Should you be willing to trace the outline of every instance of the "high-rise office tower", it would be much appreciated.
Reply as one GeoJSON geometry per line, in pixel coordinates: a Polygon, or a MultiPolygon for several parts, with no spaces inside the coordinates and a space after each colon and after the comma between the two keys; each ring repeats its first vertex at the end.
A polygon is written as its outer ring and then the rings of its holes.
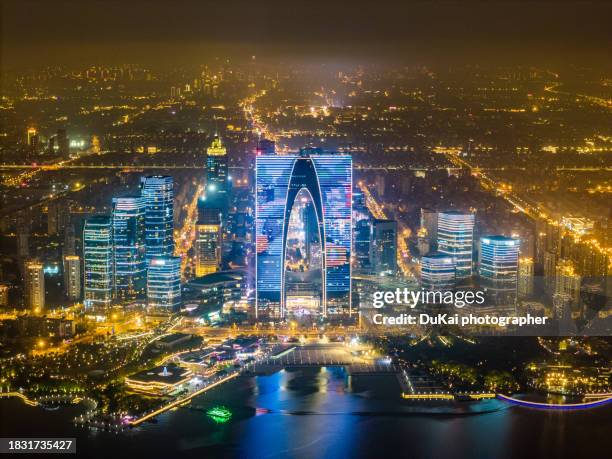
{"type": "Polygon", "coordinates": [[[73,255],[66,255],[64,258],[64,286],[65,294],[69,301],[74,302],[80,301],[81,297],[81,272],[80,257],[73,255]]]}
{"type": "Polygon", "coordinates": [[[223,145],[219,137],[215,136],[211,145],[207,150],[206,190],[206,201],[209,206],[221,209],[222,218],[222,222],[225,222],[227,217],[229,197],[229,187],[228,164],[227,150],[223,145]]]}
{"type": "Polygon", "coordinates": [[[518,265],[520,246],[520,239],[509,237],[499,235],[491,236],[481,237],[480,242],[480,256],[479,271],[482,281],[482,285],[487,289],[487,294],[496,303],[511,304],[515,302],[516,298],[518,275],[518,265]]]}
{"type": "Polygon", "coordinates": [[[152,258],[148,266],[147,275],[147,306],[153,309],[164,310],[169,312],[180,309],[181,303],[181,257],[156,257],[152,258]]]}
{"type": "Polygon", "coordinates": [[[27,145],[31,150],[35,150],[38,146],[38,142],[39,138],[36,128],[32,127],[31,127],[27,129],[27,145]]]}
{"type": "Polygon", "coordinates": [[[206,199],[207,205],[221,209],[221,219],[222,223],[226,223],[229,203],[229,177],[227,159],[227,149],[223,145],[220,138],[215,136],[210,146],[206,150],[206,199]]]}
{"type": "Polygon", "coordinates": [[[26,305],[30,311],[36,314],[43,314],[45,307],[45,284],[43,264],[35,260],[29,260],[25,266],[25,291],[26,305]]]}
{"type": "Polygon", "coordinates": [[[525,257],[519,258],[518,271],[518,294],[519,298],[525,298],[529,297],[533,295],[534,289],[534,262],[533,258],[525,257]]]}
{"type": "Polygon", "coordinates": [[[438,252],[451,256],[454,259],[456,268],[456,279],[462,279],[469,278],[472,274],[473,244],[473,240],[475,217],[473,213],[469,213],[452,211],[440,212],[438,215],[438,226],[437,230],[438,238],[438,252]]]}
{"type": "Polygon", "coordinates": [[[215,207],[210,207],[206,205],[199,208],[199,217],[196,226],[196,242],[195,246],[196,256],[196,276],[198,277],[218,271],[220,269],[222,248],[221,217],[221,210],[215,207]]]}
{"type": "Polygon", "coordinates": [[[173,185],[173,178],[169,176],[148,176],[141,179],[142,195],[145,202],[145,229],[146,259],[148,264],[153,257],[164,257],[173,256],[174,252],[174,238],[173,231],[174,223],[173,202],[174,198],[173,185]]]}
{"type": "Polygon", "coordinates": [[[113,250],[114,292],[117,299],[124,301],[144,297],[146,289],[145,231],[145,199],[139,195],[134,197],[123,197],[113,198],[112,224],[113,228],[113,250]]]}
{"type": "Polygon", "coordinates": [[[324,317],[330,315],[351,313],[351,270],[350,266],[352,238],[352,158],[347,155],[323,153],[320,149],[302,149],[299,155],[264,155],[256,157],[256,313],[257,317],[285,318],[287,241],[290,218],[299,194],[311,201],[315,210],[316,226],[322,247],[322,288],[319,314],[324,317]]]}
{"type": "Polygon", "coordinates": [[[113,252],[112,239],[112,227],[111,216],[94,216],[85,221],[83,236],[84,282],[84,304],[86,308],[109,308],[112,301],[112,281],[113,275],[112,256],[113,252]]]}
{"type": "Polygon", "coordinates": [[[449,255],[438,253],[432,253],[422,257],[421,262],[421,281],[422,287],[428,290],[443,291],[451,290],[455,284],[455,264],[453,258],[449,255]]]}
{"type": "Polygon", "coordinates": [[[394,220],[388,220],[374,219],[372,223],[371,238],[370,244],[372,268],[375,273],[395,274],[397,270],[397,222],[394,220]]]}
{"type": "Polygon", "coordinates": [[[355,240],[354,247],[358,267],[366,270],[371,267],[370,258],[371,221],[368,219],[360,219],[356,225],[354,235],[355,240]]]}

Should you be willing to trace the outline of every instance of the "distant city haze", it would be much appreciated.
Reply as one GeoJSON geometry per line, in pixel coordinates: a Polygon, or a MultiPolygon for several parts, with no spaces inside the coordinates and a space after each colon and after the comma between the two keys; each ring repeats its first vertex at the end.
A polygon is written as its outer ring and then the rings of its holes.
{"type": "Polygon", "coordinates": [[[260,60],[330,59],[330,63],[353,59],[433,62],[451,60],[478,63],[484,60],[569,64],[580,62],[610,67],[608,56],[610,37],[609,19],[612,15],[612,5],[608,2],[446,1],[327,1],[317,0],[286,3],[278,0],[262,3],[239,0],[220,2],[185,0],[176,2],[158,1],[79,1],[6,0],[2,4],[2,65],[6,70],[39,65],[73,64],[85,60],[91,63],[145,63],[149,65],[170,66],[178,63],[201,62],[215,57],[249,59],[254,55],[260,60]]]}

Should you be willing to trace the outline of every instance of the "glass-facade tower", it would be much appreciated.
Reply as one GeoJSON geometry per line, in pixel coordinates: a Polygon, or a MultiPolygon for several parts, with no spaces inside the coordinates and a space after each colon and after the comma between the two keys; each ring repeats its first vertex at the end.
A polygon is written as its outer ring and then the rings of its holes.
{"type": "Polygon", "coordinates": [[[114,276],[114,287],[115,297],[120,300],[131,300],[144,297],[146,286],[145,233],[145,199],[139,196],[134,197],[119,197],[113,199],[113,209],[112,218],[114,254],[113,258],[114,276]]]}
{"type": "Polygon", "coordinates": [[[89,308],[109,308],[112,300],[113,262],[112,224],[110,216],[95,216],[86,220],[84,227],[83,238],[84,282],[84,307],[89,308]]]}
{"type": "Polygon", "coordinates": [[[173,178],[169,176],[148,176],[141,179],[142,195],[145,205],[145,227],[146,259],[148,264],[153,257],[168,257],[174,255],[173,214],[173,202],[174,198],[173,187],[173,178]]]}
{"type": "Polygon", "coordinates": [[[372,223],[371,238],[370,247],[371,253],[370,257],[373,271],[378,274],[384,273],[389,274],[395,274],[397,270],[397,222],[393,220],[385,220],[375,219],[372,223]]]}
{"type": "Polygon", "coordinates": [[[200,207],[198,220],[196,224],[196,239],[195,243],[196,261],[195,271],[197,277],[213,273],[220,269],[221,261],[222,236],[221,229],[221,211],[217,208],[205,205],[200,207]]]}
{"type": "Polygon", "coordinates": [[[473,246],[475,215],[472,213],[449,211],[438,213],[438,226],[437,230],[438,244],[438,251],[443,254],[451,256],[455,262],[456,272],[456,279],[462,279],[469,278],[472,274],[473,246]]]}
{"type": "Polygon", "coordinates": [[[222,217],[222,221],[225,222],[227,218],[229,194],[229,184],[228,163],[227,150],[223,145],[219,137],[215,136],[211,145],[207,150],[206,190],[206,203],[211,207],[215,207],[221,210],[222,217]]]}
{"type": "Polygon", "coordinates": [[[427,290],[442,291],[447,291],[452,289],[455,284],[455,264],[453,258],[449,255],[438,253],[432,253],[422,257],[421,264],[421,283],[423,288],[427,290]]]}
{"type": "Polygon", "coordinates": [[[156,257],[152,258],[148,266],[147,275],[147,306],[153,309],[164,310],[170,312],[180,310],[181,302],[181,257],[175,256],[170,257],[156,257]]]}
{"type": "Polygon", "coordinates": [[[520,239],[497,235],[481,237],[480,242],[480,255],[479,272],[483,286],[487,289],[488,296],[494,300],[494,302],[513,303],[516,297],[518,278],[518,270],[520,246],[520,239]]]}

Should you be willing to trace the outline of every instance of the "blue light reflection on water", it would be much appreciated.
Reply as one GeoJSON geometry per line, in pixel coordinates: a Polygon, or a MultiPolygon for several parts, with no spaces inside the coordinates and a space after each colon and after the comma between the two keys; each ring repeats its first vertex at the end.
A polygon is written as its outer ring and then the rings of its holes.
{"type": "Polygon", "coordinates": [[[272,413],[250,419],[248,428],[244,430],[240,448],[243,455],[256,450],[258,457],[304,457],[312,455],[315,450],[320,457],[356,457],[354,450],[357,418],[353,416],[333,414],[327,415],[321,413],[340,413],[347,408],[344,386],[344,370],[337,368],[330,369],[322,368],[316,373],[308,372],[309,384],[303,384],[305,374],[302,370],[292,371],[282,371],[269,377],[257,378],[257,395],[254,399],[258,407],[270,410],[272,413]],[[307,438],[296,437],[296,431],[308,432],[307,438]]]}
{"type": "Polygon", "coordinates": [[[75,414],[74,407],[50,412],[27,406],[15,399],[2,400],[2,436],[77,436],[79,455],[104,458],[121,456],[178,458],[183,457],[325,458],[364,457],[463,458],[585,457],[605,457],[612,446],[610,406],[581,411],[545,411],[513,406],[498,400],[454,404],[421,402],[407,403],[399,398],[399,388],[394,375],[355,377],[350,381],[342,368],[329,367],[285,370],[268,376],[241,377],[199,397],[188,407],[177,409],[159,416],[156,421],[118,435],[75,428],[70,421],[75,414]],[[227,424],[217,424],[206,415],[206,409],[217,405],[227,406],[234,414],[227,424]]]}

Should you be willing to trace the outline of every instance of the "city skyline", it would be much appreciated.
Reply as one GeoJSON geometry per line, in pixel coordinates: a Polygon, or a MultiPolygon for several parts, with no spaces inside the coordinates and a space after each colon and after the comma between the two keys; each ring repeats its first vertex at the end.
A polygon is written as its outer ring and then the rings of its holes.
{"type": "Polygon", "coordinates": [[[243,0],[162,2],[6,0],[0,7],[0,254],[0,451],[74,453],[78,456],[364,458],[381,456],[381,445],[397,445],[392,456],[416,458],[552,458],[603,457],[610,451],[609,421],[612,404],[612,69],[609,58],[611,5],[603,2],[432,1],[250,3],[243,0]]]}

